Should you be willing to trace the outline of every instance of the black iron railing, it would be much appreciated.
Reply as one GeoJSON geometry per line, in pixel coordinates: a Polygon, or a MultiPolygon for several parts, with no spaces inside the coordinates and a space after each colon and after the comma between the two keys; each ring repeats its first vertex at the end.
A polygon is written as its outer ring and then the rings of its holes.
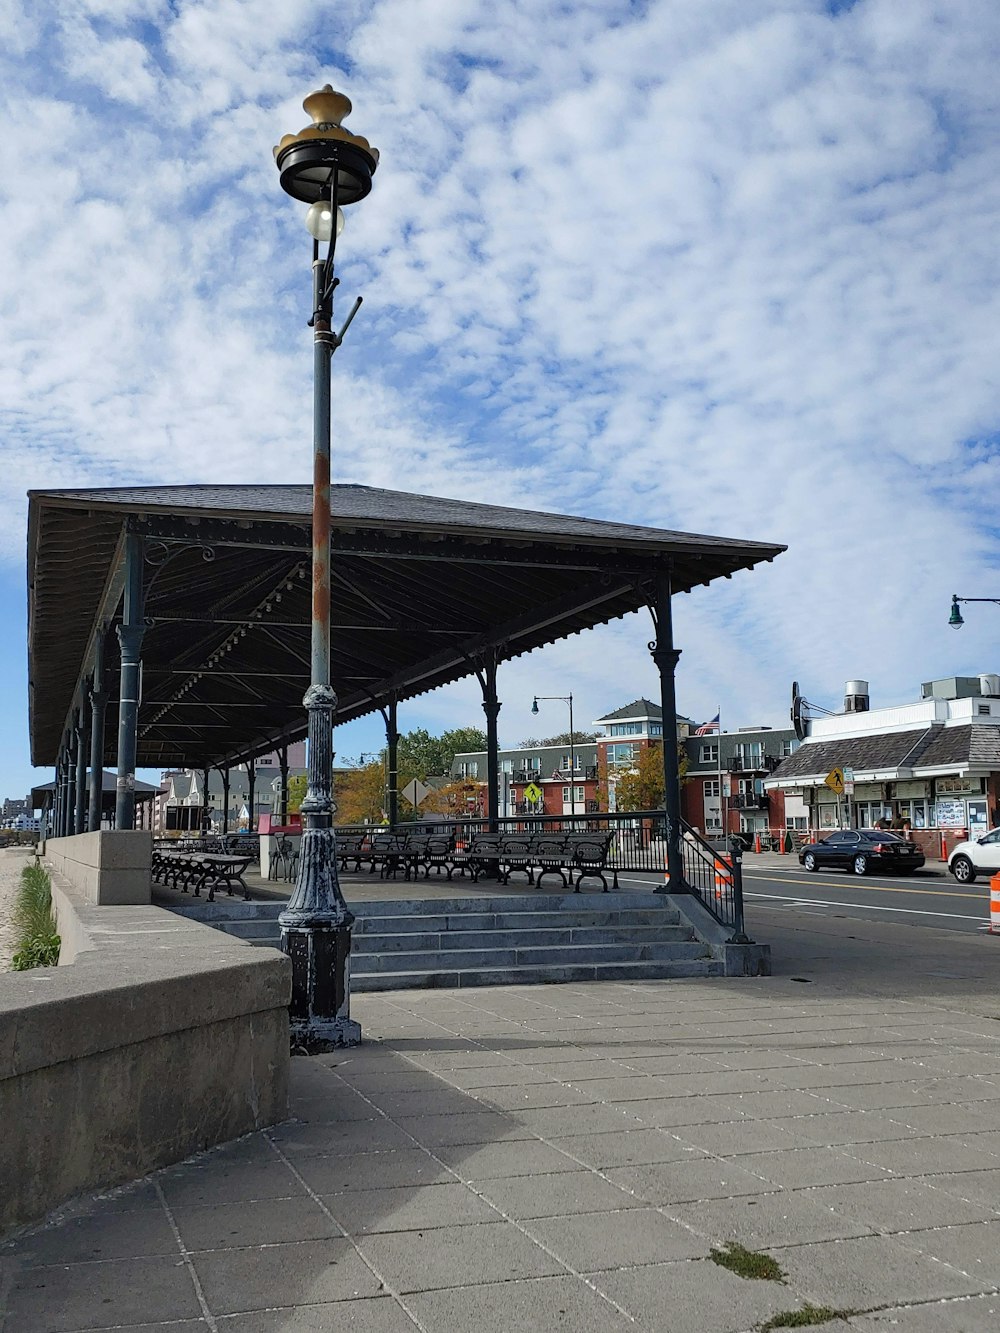
{"type": "MultiPolygon", "coordinates": [[[[664,812],[660,811],[628,812],[581,812],[574,815],[515,815],[496,820],[500,834],[612,833],[608,867],[620,874],[631,873],[660,876],[662,887],[668,892],[664,812]]],[[[717,921],[734,932],[734,938],[743,935],[744,921],[741,851],[732,852],[724,841],[712,844],[682,820],[682,847],[685,883],[675,890],[693,892],[717,921]]],[[[407,822],[393,831],[403,834],[435,833],[453,837],[466,847],[476,833],[489,832],[489,821],[484,818],[407,822]]],[[[338,828],[338,834],[389,831],[377,825],[338,828]]]]}

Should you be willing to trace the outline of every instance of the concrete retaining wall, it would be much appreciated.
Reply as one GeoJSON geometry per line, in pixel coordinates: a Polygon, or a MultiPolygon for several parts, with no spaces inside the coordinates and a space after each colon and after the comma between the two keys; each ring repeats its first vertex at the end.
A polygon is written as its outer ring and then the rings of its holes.
{"type": "Polygon", "coordinates": [[[220,932],[152,906],[94,907],[52,867],[53,901],[63,945],[62,966],[0,976],[0,1234],[37,1219],[75,1194],[128,1181],[207,1147],[279,1121],[287,1116],[289,963],[278,951],[253,948],[220,932]]]}
{"type": "Polygon", "coordinates": [[[100,905],[149,904],[151,900],[151,876],[152,832],[147,830],[102,830],[45,841],[44,857],[89,903],[100,905]]]}

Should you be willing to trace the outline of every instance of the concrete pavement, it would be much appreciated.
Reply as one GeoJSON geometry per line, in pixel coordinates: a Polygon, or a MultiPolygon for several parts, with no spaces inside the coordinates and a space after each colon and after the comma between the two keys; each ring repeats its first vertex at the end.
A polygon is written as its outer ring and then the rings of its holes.
{"type": "Polygon", "coordinates": [[[0,1257],[2,1333],[66,1333],[81,1329],[262,1330],[357,1330],[366,1333],[652,1329],[664,1333],[744,1333],[809,1306],[825,1333],[975,1333],[1000,1328],[1000,939],[878,923],[812,918],[788,911],[753,920],[754,932],[774,945],[774,977],[363,995],[353,1005],[369,1040],[357,1051],[293,1062],[293,1120],[106,1196],[80,1201],[48,1225],[7,1244],[0,1257]],[[730,1240],[774,1256],[784,1280],[740,1277],[710,1257],[730,1240]]]}

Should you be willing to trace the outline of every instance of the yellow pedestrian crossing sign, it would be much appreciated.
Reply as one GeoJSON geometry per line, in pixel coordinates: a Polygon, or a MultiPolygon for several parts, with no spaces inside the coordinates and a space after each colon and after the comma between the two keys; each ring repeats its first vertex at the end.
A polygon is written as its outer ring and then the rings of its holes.
{"type": "Polygon", "coordinates": [[[843,794],[844,790],[844,779],[843,770],[838,767],[831,770],[824,781],[826,785],[832,789],[838,796],[843,794]]]}
{"type": "Polygon", "coordinates": [[[533,782],[527,785],[524,790],[524,797],[526,801],[533,803],[538,802],[542,796],[542,790],[533,782]]]}

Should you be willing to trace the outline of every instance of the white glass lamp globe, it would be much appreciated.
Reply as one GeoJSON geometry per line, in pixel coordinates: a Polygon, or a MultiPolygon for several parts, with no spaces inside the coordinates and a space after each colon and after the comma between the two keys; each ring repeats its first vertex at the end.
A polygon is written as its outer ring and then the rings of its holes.
{"type": "MultiPolygon", "coordinates": [[[[312,204],[308,210],[306,217],[306,225],[310,234],[319,242],[328,242],[331,237],[331,224],[332,216],[331,205],[328,200],[321,200],[312,204]]],[[[337,215],[336,226],[336,235],[339,239],[344,227],[344,215],[342,209],[338,207],[336,211],[337,215]]]]}

